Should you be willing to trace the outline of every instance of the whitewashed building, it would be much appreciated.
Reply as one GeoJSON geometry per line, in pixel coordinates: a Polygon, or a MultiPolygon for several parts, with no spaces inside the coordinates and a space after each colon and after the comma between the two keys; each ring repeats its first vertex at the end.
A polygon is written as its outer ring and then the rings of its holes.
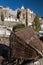
{"type": "Polygon", "coordinates": [[[11,32],[6,29],[11,29],[12,31],[12,28],[11,27],[1,26],[0,27],[0,44],[4,44],[8,46],[9,46],[9,37],[11,32]]]}

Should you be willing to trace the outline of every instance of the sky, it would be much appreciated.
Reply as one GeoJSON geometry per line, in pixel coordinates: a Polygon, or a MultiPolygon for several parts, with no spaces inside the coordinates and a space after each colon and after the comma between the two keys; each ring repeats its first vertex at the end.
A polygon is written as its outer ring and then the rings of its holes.
{"type": "Polygon", "coordinates": [[[34,13],[38,12],[39,16],[43,16],[43,0],[0,0],[0,6],[9,7],[14,10],[18,8],[21,8],[22,4],[25,8],[30,8],[34,13]]]}

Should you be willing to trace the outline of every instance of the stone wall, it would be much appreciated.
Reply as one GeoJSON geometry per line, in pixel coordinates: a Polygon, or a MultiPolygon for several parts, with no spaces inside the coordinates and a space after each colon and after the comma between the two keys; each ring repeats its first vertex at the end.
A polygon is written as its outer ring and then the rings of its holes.
{"type": "Polygon", "coordinates": [[[4,44],[8,46],[9,46],[9,37],[0,37],[0,44],[4,44]]]}

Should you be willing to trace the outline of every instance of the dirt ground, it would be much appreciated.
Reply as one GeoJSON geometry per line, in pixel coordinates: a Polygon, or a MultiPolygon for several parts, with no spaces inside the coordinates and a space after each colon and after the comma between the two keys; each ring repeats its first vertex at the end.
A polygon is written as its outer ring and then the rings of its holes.
{"type": "Polygon", "coordinates": [[[26,65],[43,65],[43,58],[40,59],[34,62],[32,62],[26,65]]]}
{"type": "Polygon", "coordinates": [[[0,65],[1,65],[1,63],[4,58],[1,56],[0,57],[0,65]]]}
{"type": "MultiPolygon", "coordinates": [[[[25,64],[23,65],[43,65],[43,58],[39,59],[37,61],[25,64]]],[[[0,56],[0,65],[1,65],[1,61],[4,59],[0,56]]]]}

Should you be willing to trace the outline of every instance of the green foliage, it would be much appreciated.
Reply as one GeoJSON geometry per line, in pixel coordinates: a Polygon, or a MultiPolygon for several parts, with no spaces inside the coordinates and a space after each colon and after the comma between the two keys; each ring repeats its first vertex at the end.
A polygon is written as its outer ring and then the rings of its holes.
{"type": "Polygon", "coordinates": [[[4,16],[2,12],[1,16],[1,20],[4,21],[4,16]]]}
{"type": "Polygon", "coordinates": [[[23,24],[18,24],[14,26],[13,25],[13,30],[16,29],[25,27],[25,25],[23,24]]]}
{"type": "Polygon", "coordinates": [[[40,30],[40,26],[39,17],[37,13],[36,14],[36,15],[32,24],[33,25],[33,29],[37,32],[40,30]]]}

